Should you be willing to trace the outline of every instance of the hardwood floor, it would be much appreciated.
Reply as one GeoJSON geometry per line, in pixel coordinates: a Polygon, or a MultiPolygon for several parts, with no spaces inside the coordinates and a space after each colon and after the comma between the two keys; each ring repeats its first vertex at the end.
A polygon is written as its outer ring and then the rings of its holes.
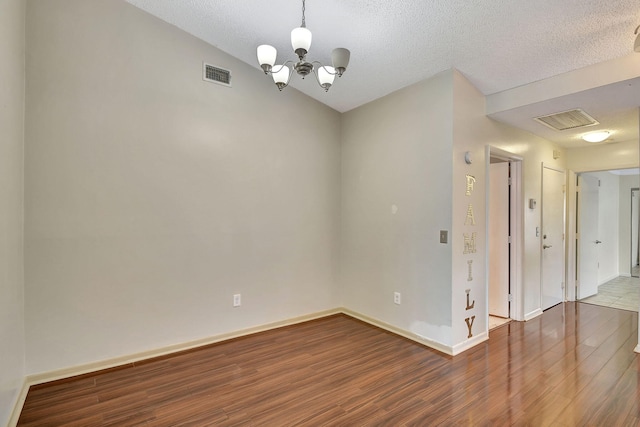
{"type": "Polygon", "coordinates": [[[509,425],[604,426],[640,424],[640,357],[633,352],[637,342],[638,313],[579,303],[565,303],[552,308],[539,317],[525,323],[513,322],[490,331],[490,340],[458,356],[449,357],[346,316],[338,315],[230,341],[161,359],[132,364],[125,368],[34,387],[30,390],[19,422],[19,426],[184,425],[256,426],[323,425],[356,426],[509,425]]]}

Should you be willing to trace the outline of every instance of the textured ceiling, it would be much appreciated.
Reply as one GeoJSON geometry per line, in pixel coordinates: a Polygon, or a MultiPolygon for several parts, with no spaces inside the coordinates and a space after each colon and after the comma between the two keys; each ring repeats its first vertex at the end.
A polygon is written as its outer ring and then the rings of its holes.
{"type": "MultiPolygon", "coordinates": [[[[320,88],[312,77],[303,80],[294,75],[290,85],[342,113],[399,89],[451,68],[459,69],[485,96],[630,54],[635,37],[633,32],[640,21],[640,1],[633,0],[480,0],[306,0],[306,24],[314,36],[307,59],[330,64],[331,49],[343,46],[351,50],[351,62],[345,75],[336,81],[328,94],[320,88]]],[[[301,24],[302,0],[126,0],[132,4],[172,24],[253,66],[260,73],[256,58],[256,46],[270,43],[278,49],[278,63],[295,58],[290,45],[290,31],[301,24]]],[[[542,135],[564,146],[576,146],[577,134],[551,135],[542,135]]],[[[637,138],[637,117],[627,111],[622,137],[634,131],[637,138]]],[[[550,103],[546,114],[562,111],[550,103]]],[[[532,117],[521,116],[522,123],[532,117]]]]}

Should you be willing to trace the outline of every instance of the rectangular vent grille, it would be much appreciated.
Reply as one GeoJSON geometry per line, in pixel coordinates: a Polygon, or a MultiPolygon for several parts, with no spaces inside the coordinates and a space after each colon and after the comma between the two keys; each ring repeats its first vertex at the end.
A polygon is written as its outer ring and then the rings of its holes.
{"type": "Polygon", "coordinates": [[[212,82],[231,87],[231,71],[224,69],[205,63],[203,63],[203,80],[212,82]]]}
{"type": "Polygon", "coordinates": [[[544,125],[558,131],[580,128],[581,127],[592,126],[600,123],[581,109],[576,109],[545,116],[536,117],[535,120],[544,125]]]}

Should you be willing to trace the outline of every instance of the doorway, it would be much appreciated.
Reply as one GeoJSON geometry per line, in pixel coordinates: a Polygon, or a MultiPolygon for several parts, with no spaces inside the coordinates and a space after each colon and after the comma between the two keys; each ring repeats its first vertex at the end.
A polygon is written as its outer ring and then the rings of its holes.
{"type": "Polygon", "coordinates": [[[624,169],[593,172],[578,173],[576,192],[575,263],[575,291],[576,299],[581,302],[619,309],[638,311],[640,296],[640,278],[631,276],[635,276],[640,255],[638,251],[639,237],[639,207],[640,197],[638,169],[624,169]]]}
{"type": "Polygon", "coordinates": [[[510,232],[510,172],[511,166],[510,162],[495,158],[490,158],[490,165],[488,219],[489,249],[489,300],[488,298],[490,320],[489,322],[490,328],[505,323],[500,319],[510,319],[510,244],[509,240],[510,232]]]}
{"type": "Polygon", "coordinates": [[[487,188],[486,200],[487,236],[486,248],[487,258],[486,280],[487,322],[490,329],[510,321],[511,319],[523,321],[522,287],[523,241],[523,213],[524,207],[522,187],[522,158],[494,147],[487,147],[486,164],[487,188]]]}

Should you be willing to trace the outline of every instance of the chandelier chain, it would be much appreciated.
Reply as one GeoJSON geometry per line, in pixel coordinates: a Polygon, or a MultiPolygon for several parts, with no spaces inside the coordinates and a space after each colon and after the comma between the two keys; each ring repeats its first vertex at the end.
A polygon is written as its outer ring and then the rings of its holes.
{"type": "Polygon", "coordinates": [[[305,13],[306,6],[305,5],[305,0],[303,0],[302,3],[302,23],[301,27],[306,28],[305,13]]]}

